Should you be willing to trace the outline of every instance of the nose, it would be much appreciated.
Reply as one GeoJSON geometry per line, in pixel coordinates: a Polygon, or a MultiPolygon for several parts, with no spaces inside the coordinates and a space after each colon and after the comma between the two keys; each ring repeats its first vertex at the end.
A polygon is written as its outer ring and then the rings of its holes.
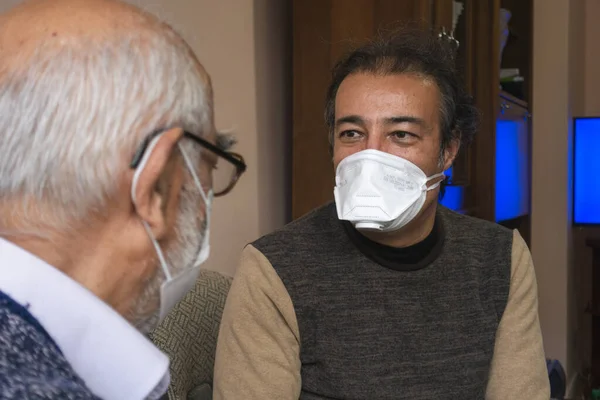
{"type": "Polygon", "coordinates": [[[365,145],[365,149],[369,149],[373,150],[384,151],[384,145],[385,147],[384,139],[384,135],[376,129],[375,129],[368,133],[369,134],[365,145]]]}

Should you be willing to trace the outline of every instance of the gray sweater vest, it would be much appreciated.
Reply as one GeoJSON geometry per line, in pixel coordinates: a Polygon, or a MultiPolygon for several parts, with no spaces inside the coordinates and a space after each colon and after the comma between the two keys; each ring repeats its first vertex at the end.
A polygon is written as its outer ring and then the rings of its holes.
{"type": "Polygon", "coordinates": [[[496,331],[508,299],[511,271],[512,232],[495,224],[460,215],[440,206],[438,216],[444,241],[437,256],[431,258],[423,268],[411,271],[397,271],[383,267],[363,255],[351,242],[337,217],[334,204],[330,204],[252,244],[267,257],[282,280],[293,302],[299,326],[302,388],[301,399],[484,399],[494,347],[496,331]]]}

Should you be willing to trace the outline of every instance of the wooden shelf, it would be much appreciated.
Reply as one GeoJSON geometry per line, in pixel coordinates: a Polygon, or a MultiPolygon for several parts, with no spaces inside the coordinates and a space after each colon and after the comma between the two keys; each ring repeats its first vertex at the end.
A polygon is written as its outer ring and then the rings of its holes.
{"type": "Polygon", "coordinates": [[[506,91],[500,90],[500,94],[499,92],[500,97],[507,101],[508,101],[526,109],[528,109],[528,103],[525,101],[514,96],[506,91]]]}

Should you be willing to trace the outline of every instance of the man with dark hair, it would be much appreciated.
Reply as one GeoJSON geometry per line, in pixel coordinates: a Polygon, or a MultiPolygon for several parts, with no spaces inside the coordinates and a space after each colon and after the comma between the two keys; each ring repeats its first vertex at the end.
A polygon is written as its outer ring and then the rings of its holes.
{"type": "Polygon", "coordinates": [[[220,332],[215,371],[215,399],[528,399],[549,399],[549,388],[537,307],[536,281],[530,254],[520,234],[491,223],[454,213],[437,203],[439,188],[461,145],[469,144],[477,128],[478,113],[458,80],[451,51],[434,36],[420,32],[406,32],[367,44],[349,54],[336,65],[327,97],[326,112],[336,173],[335,201],[246,247],[227,301],[220,332]]]}

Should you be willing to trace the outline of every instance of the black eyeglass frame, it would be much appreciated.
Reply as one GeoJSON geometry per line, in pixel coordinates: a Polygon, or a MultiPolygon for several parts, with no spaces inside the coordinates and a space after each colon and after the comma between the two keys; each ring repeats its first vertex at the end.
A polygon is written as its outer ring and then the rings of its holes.
{"type": "MultiPolygon", "coordinates": [[[[243,156],[237,153],[224,150],[202,138],[190,132],[184,131],[183,135],[184,137],[192,140],[204,148],[210,151],[234,165],[236,172],[232,177],[228,186],[223,190],[213,194],[217,197],[225,195],[231,191],[241,176],[247,169],[243,156]]],[[[150,143],[153,139],[165,130],[160,130],[151,134],[144,139],[134,154],[129,168],[136,169],[139,165],[150,143]]]]}

